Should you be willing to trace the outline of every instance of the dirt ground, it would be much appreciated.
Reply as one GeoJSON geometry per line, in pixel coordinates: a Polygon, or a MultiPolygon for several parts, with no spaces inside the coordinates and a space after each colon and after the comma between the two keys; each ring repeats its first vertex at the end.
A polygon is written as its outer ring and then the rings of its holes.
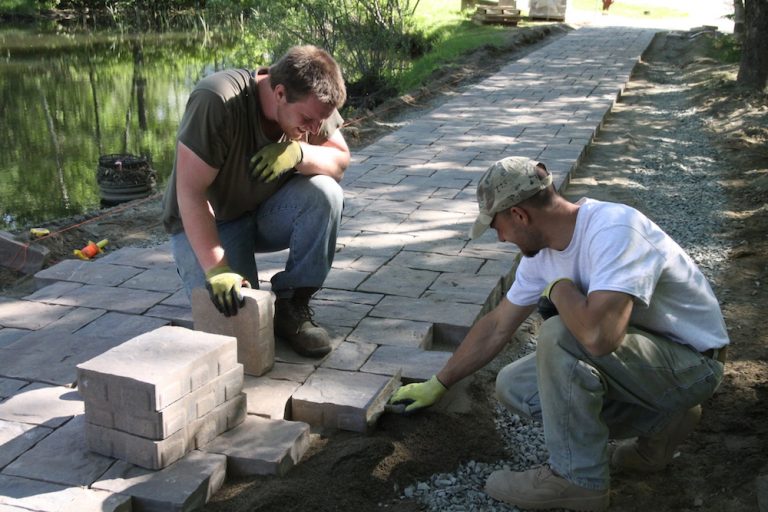
{"type": "MultiPolygon", "coordinates": [[[[632,191],[621,186],[586,186],[592,177],[598,183],[606,177],[592,174],[594,169],[614,167],[618,149],[624,156],[641,155],[651,141],[638,130],[629,144],[626,140],[627,127],[655,126],[643,117],[659,88],[694,109],[706,122],[710,142],[722,165],[720,179],[728,193],[725,230],[711,235],[736,241],[723,270],[714,278],[713,287],[721,300],[732,343],[724,383],[714,397],[705,404],[702,422],[671,467],[657,474],[641,477],[617,474],[612,483],[612,511],[758,511],[754,477],[768,473],[768,351],[768,322],[765,313],[768,302],[768,144],[768,101],[765,95],[743,93],[734,84],[736,65],[724,65],[704,56],[705,38],[661,38],[645,54],[614,113],[610,115],[577,176],[589,197],[633,203],[632,191]],[[670,73],[676,77],[675,87],[665,87],[657,79],[670,73]]],[[[452,472],[465,460],[492,462],[504,457],[504,444],[495,429],[492,390],[495,374],[509,356],[504,354],[464,384],[468,399],[462,408],[438,407],[408,418],[385,413],[371,433],[325,432],[313,435],[312,446],[299,465],[282,478],[264,477],[229,481],[205,509],[211,511],[285,511],[292,510],[345,511],[393,510],[399,512],[422,510],[418,503],[400,498],[403,489],[438,472],[452,472]]],[[[398,121],[449,96],[457,88],[492,71],[498,65],[531,48],[513,44],[503,52],[481,52],[445,71],[425,92],[385,105],[347,133],[353,147],[361,147],[397,126],[398,121]]],[[[72,248],[88,239],[111,238],[110,249],[132,245],[147,246],[163,239],[158,197],[118,208],[101,217],[43,242],[52,249],[53,261],[70,256],[72,248]]],[[[29,286],[29,280],[5,270],[0,272],[3,295],[13,295],[29,286]]],[[[518,342],[531,334],[518,332],[518,342]]]]}

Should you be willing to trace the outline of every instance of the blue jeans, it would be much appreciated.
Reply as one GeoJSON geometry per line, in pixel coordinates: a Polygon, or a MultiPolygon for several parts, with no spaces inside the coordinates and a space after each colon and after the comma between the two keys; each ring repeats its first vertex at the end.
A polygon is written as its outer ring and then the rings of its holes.
{"type": "Polygon", "coordinates": [[[496,389],[499,400],[511,411],[542,422],[549,455],[549,464],[555,472],[574,484],[591,489],[608,489],[609,480],[608,438],[624,438],[655,433],[665,427],[674,413],[700,404],[712,395],[723,379],[723,364],[699,353],[692,348],[631,327],[619,348],[611,354],[599,357],[589,356],[556,315],[540,327],[536,351],[504,367],[497,376],[496,389]]]}
{"type": "MultiPolygon", "coordinates": [[[[295,288],[320,288],[329,273],[335,252],[336,239],[343,203],[343,192],[339,184],[332,178],[320,175],[310,176],[296,175],[285,183],[278,191],[255,210],[234,220],[217,222],[217,230],[230,267],[249,281],[254,288],[258,287],[258,273],[255,258],[256,252],[275,252],[289,248],[289,256],[284,270],[274,275],[271,280],[272,290],[280,298],[291,297],[295,288]]],[[[171,246],[178,270],[189,295],[194,287],[205,287],[205,277],[184,231],[171,236],[171,246]]]]}

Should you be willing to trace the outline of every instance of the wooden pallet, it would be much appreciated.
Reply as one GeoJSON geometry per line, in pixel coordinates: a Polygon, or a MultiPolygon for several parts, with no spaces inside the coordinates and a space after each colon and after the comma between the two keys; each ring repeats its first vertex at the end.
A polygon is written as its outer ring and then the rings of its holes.
{"type": "Polygon", "coordinates": [[[498,7],[478,6],[473,17],[473,22],[481,24],[494,24],[517,25],[521,18],[520,14],[520,10],[512,8],[498,7]]]}

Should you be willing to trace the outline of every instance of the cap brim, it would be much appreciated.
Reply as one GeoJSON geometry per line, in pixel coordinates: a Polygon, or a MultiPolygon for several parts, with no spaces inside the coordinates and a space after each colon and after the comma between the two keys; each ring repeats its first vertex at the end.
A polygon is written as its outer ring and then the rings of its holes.
{"type": "Polygon", "coordinates": [[[469,233],[470,239],[475,239],[481,236],[488,228],[493,220],[492,217],[484,213],[480,213],[476,219],[469,233]]]}

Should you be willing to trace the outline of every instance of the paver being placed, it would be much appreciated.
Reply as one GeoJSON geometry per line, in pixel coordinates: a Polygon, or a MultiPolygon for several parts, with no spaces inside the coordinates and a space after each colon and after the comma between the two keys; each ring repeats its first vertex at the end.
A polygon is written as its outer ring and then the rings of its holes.
{"type": "Polygon", "coordinates": [[[61,427],[57,429],[36,445],[2,470],[2,474],[47,481],[64,485],[79,486],[89,486],[109,468],[115,461],[111,458],[90,451],[86,445],[85,436],[85,420],[83,415],[78,415],[61,427]]]}
{"type": "Polygon", "coordinates": [[[399,384],[399,375],[389,376],[376,375],[319,368],[292,397],[292,420],[305,422],[314,427],[327,427],[360,432],[365,432],[373,425],[383,411],[385,403],[399,384]]]}
{"type": "Polygon", "coordinates": [[[242,289],[244,304],[235,315],[228,317],[219,312],[212,302],[207,290],[199,288],[192,291],[192,313],[196,330],[235,337],[237,341],[237,357],[247,375],[259,376],[268,372],[273,367],[275,356],[275,344],[273,323],[275,295],[271,292],[255,289],[242,289]]]}
{"type": "Polygon", "coordinates": [[[78,487],[71,487],[35,480],[4,475],[0,475],[0,509],[10,512],[15,511],[56,512],[68,511],[87,512],[129,512],[133,510],[130,496],[78,487]]]}
{"type": "Polygon", "coordinates": [[[179,461],[160,471],[151,471],[118,460],[98,481],[93,484],[92,488],[132,496],[137,509],[148,512],[190,512],[200,510],[213,494],[221,488],[225,479],[226,469],[226,457],[222,455],[193,451],[179,461]]]}
{"type": "Polygon", "coordinates": [[[227,476],[276,475],[283,476],[298,463],[308,448],[310,428],[308,424],[301,422],[265,419],[250,415],[244,422],[237,427],[225,433],[201,448],[202,452],[219,453],[227,456],[227,476]]]}
{"type": "Polygon", "coordinates": [[[194,331],[180,327],[165,326],[134,338],[78,366],[78,386],[83,398],[110,402],[112,407],[140,411],[158,411],[237,365],[236,340],[232,337],[194,331]]]}

